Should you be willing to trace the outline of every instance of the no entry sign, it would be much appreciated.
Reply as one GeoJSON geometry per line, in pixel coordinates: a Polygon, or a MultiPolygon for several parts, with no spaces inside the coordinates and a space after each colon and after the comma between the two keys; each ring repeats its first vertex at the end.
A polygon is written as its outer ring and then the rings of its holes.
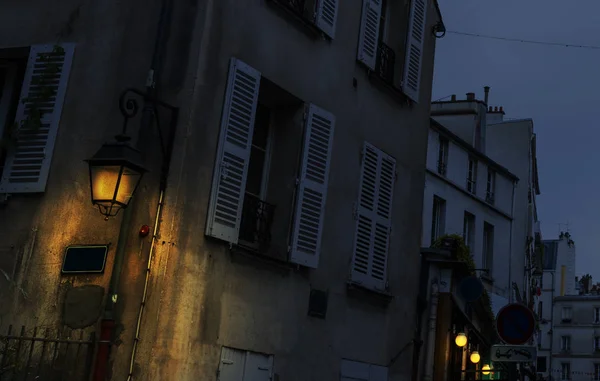
{"type": "Polygon", "coordinates": [[[507,305],[500,310],[496,318],[496,326],[498,334],[501,340],[508,344],[517,345],[521,345],[527,343],[531,338],[534,332],[536,319],[532,311],[524,305],[516,303],[512,303],[507,305]]]}

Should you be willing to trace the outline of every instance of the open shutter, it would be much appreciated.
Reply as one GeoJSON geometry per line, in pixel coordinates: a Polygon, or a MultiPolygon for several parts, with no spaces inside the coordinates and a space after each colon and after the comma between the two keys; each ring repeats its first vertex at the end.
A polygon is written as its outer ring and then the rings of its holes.
{"type": "Polygon", "coordinates": [[[372,70],[375,70],[379,37],[380,22],[381,14],[382,0],[363,0],[363,7],[359,35],[357,59],[372,70]]]}
{"type": "Polygon", "coordinates": [[[297,193],[292,235],[290,260],[294,263],[313,268],[318,266],[325,209],[331,154],[333,139],[335,119],[332,114],[311,104],[307,106],[306,124],[300,174],[297,193]]]}
{"type": "Polygon", "coordinates": [[[351,280],[369,288],[384,290],[386,286],[386,272],[391,224],[392,202],[395,177],[395,159],[365,141],[363,153],[360,181],[359,198],[356,213],[357,221],[351,273],[351,280]]]}
{"type": "Polygon", "coordinates": [[[235,244],[238,242],[238,237],[252,141],[255,115],[259,91],[261,74],[253,68],[237,59],[233,58],[230,63],[229,78],[224,100],[221,125],[221,134],[215,162],[211,196],[208,213],[206,234],[235,244]]]}
{"type": "Polygon", "coordinates": [[[316,17],[315,22],[317,27],[323,31],[326,35],[333,39],[335,36],[336,23],[337,19],[338,6],[339,0],[318,0],[316,8],[316,17]]]}
{"type": "Polygon", "coordinates": [[[403,92],[411,99],[417,103],[419,100],[419,95],[421,79],[421,73],[425,32],[427,9],[427,0],[411,0],[411,4],[409,21],[406,53],[405,60],[405,65],[404,76],[402,84],[403,92]]]}
{"type": "Polygon", "coordinates": [[[8,150],[5,166],[0,183],[0,193],[39,193],[45,191],[50,168],[57,134],[74,53],[74,44],[65,44],[58,46],[62,49],[55,49],[55,45],[32,45],[30,51],[15,120],[18,127],[18,133],[17,144],[8,150]],[[41,93],[46,97],[50,90],[53,94],[42,104],[37,109],[42,113],[40,125],[34,126],[25,123],[36,97],[40,97],[41,93]]]}
{"type": "Polygon", "coordinates": [[[255,381],[270,381],[272,377],[273,360],[273,356],[252,352],[247,352],[245,368],[244,373],[244,380],[255,381]]]}

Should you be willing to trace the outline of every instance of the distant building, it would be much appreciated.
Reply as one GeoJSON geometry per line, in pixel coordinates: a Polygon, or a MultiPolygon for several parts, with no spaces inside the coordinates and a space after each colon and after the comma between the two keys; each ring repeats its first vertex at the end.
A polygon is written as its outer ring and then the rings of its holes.
{"type": "Polygon", "coordinates": [[[569,244],[569,240],[563,236],[562,238],[543,241],[544,252],[543,261],[543,274],[537,308],[537,312],[539,319],[539,332],[537,340],[538,349],[537,372],[546,377],[552,374],[555,379],[559,379],[560,364],[556,363],[553,359],[556,347],[554,340],[558,334],[557,330],[564,332],[566,327],[561,325],[562,315],[557,313],[552,302],[562,297],[572,297],[578,294],[575,279],[575,259],[576,255],[575,246],[569,244]]]}

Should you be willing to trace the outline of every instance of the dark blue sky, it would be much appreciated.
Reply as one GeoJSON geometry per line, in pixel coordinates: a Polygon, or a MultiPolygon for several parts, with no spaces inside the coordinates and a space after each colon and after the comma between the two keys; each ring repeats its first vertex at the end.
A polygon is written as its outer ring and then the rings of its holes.
{"type": "MultiPolygon", "coordinates": [[[[433,96],[434,100],[453,94],[462,99],[467,92],[476,92],[478,98],[483,99],[483,86],[490,86],[490,106],[503,106],[508,118],[533,118],[537,140],[541,193],[538,199],[538,214],[542,224],[543,239],[557,238],[560,224],[569,223],[569,229],[577,247],[577,275],[590,272],[596,280],[600,280],[599,238],[600,234],[600,179],[600,154],[598,147],[600,128],[597,122],[600,79],[600,50],[549,46],[471,37],[447,33],[437,44],[433,96]]],[[[564,6],[569,2],[553,0],[505,0],[500,2],[476,0],[439,0],[446,27],[450,31],[455,31],[528,40],[536,40],[577,45],[600,45],[600,25],[597,18],[600,13],[600,0],[576,0],[577,7],[564,6]]]]}

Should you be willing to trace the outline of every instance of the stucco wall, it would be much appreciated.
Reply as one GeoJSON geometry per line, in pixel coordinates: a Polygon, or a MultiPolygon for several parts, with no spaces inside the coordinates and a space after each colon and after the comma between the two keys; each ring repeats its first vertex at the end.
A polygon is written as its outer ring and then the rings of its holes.
{"type": "MultiPolygon", "coordinates": [[[[286,380],[336,379],[341,357],[385,365],[413,339],[415,295],[418,271],[427,130],[433,70],[434,38],[427,32],[420,104],[410,107],[371,83],[365,70],[356,64],[356,49],[361,7],[358,1],[340,5],[335,41],[310,38],[302,29],[261,1],[209,1],[176,4],[161,84],[161,97],[182,108],[158,240],[152,268],[134,373],[137,380],[214,380],[222,345],[275,354],[275,372],[286,380]],[[333,113],[337,118],[320,263],[315,271],[267,265],[256,258],[232,256],[226,243],[205,239],[204,231],[228,67],[231,57],[239,58],[288,91],[333,113]],[[349,297],[346,290],[355,224],[353,212],[357,197],[361,147],[365,139],[397,159],[397,176],[393,209],[393,227],[388,268],[389,290],[396,298],[384,309],[369,296],[349,297]],[[326,321],[306,317],[310,287],[329,290],[329,305],[326,321]]],[[[111,268],[120,219],[105,221],[90,204],[87,169],[82,160],[92,155],[102,142],[119,131],[120,123],[116,101],[120,89],[129,86],[143,87],[149,66],[158,16],[158,1],[127,4],[84,3],[66,39],[78,43],[47,191],[42,196],[13,196],[0,212],[0,239],[16,247],[21,256],[33,244],[28,266],[18,266],[27,299],[11,288],[3,297],[15,302],[4,313],[7,322],[58,325],[64,288],[91,283],[107,285],[109,272],[95,277],[60,277],[63,250],[68,244],[112,242],[107,269],[111,268]],[[35,239],[29,233],[37,228],[35,239]]],[[[146,270],[150,238],[139,239],[136,232],[142,224],[153,225],[158,195],[156,179],[160,159],[157,140],[151,132],[145,144],[152,170],[136,197],[132,223],[127,235],[126,258],[121,279],[117,316],[120,324],[112,369],[114,379],[126,379],[146,270]]],[[[0,7],[0,48],[50,42],[80,3],[73,1],[58,6],[4,3],[0,7]]],[[[405,379],[409,376],[412,350],[405,350],[391,366],[392,379],[405,379]]],[[[433,5],[428,10],[428,32],[437,19],[433,5]]],[[[14,258],[0,264],[11,270],[14,258]]]]}

